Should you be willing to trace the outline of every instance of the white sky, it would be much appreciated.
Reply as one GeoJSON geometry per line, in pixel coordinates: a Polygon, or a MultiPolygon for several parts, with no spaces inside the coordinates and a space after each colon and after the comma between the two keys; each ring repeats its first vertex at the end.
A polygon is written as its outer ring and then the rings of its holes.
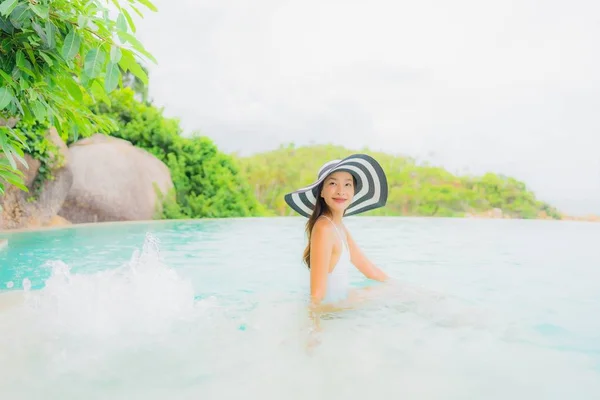
{"type": "Polygon", "coordinates": [[[383,1],[287,0],[154,0],[158,13],[147,12],[144,20],[138,21],[138,36],[160,63],[150,67],[150,94],[157,105],[166,107],[166,115],[179,117],[186,132],[199,131],[212,138],[223,151],[245,154],[275,148],[282,143],[333,143],[359,149],[363,146],[429,160],[457,172],[503,172],[526,182],[539,197],[572,214],[600,213],[600,51],[600,1],[517,0],[490,1],[458,0],[383,1]]]}

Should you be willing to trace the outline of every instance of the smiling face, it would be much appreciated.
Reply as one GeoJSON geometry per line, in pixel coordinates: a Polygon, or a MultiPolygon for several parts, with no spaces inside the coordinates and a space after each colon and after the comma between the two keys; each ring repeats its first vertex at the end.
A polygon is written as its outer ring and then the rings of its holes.
{"type": "Polygon", "coordinates": [[[321,192],[321,196],[329,208],[333,212],[339,212],[343,213],[349,206],[354,196],[354,180],[352,175],[345,171],[336,171],[327,177],[323,182],[323,187],[321,192]]]}

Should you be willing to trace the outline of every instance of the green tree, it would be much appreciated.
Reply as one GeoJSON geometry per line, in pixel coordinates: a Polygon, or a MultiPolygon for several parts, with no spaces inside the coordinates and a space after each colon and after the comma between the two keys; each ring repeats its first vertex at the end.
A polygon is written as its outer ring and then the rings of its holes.
{"type": "MultiPolygon", "coordinates": [[[[146,84],[147,76],[136,60],[141,59],[155,60],[134,36],[136,29],[131,16],[133,12],[141,16],[140,6],[156,11],[150,0],[34,0],[0,0],[0,147],[4,156],[0,156],[0,196],[4,190],[4,184],[9,183],[27,191],[22,184],[22,174],[17,168],[17,161],[25,166],[24,151],[29,150],[25,136],[21,130],[13,128],[19,120],[22,126],[55,127],[63,139],[87,135],[97,132],[107,132],[115,129],[115,122],[106,115],[94,114],[89,108],[90,103],[108,101],[107,94],[123,84],[123,73],[132,74],[146,84]]],[[[35,135],[42,137],[44,132],[36,131],[35,135]]]]}
{"type": "Polygon", "coordinates": [[[111,92],[110,103],[99,103],[92,109],[99,115],[106,115],[118,122],[115,130],[110,132],[111,136],[121,138],[130,142],[134,145],[149,151],[168,166],[175,188],[176,203],[167,203],[163,217],[168,218],[235,217],[264,215],[264,208],[257,200],[248,182],[242,174],[236,160],[232,157],[219,151],[217,147],[209,138],[195,134],[187,137],[182,136],[178,119],[163,117],[161,109],[135,99],[135,92],[131,87],[111,92]]]}

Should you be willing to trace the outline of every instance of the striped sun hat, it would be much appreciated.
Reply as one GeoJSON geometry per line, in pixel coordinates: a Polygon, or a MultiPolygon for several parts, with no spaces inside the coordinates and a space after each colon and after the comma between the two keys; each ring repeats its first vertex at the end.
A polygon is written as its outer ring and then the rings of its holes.
{"type": "Polygon", "coordinates": [[[373,158],[365,154],[353,154],[341,160],[333,160],[326,163],[319,170],[317,180],[311,184],[288,194],[284,196],[286,203],[295,211],[305,217],[310,217],[318,195],[318,186],[327,176],[336,171],[345,171],[351,173],[356,179],[355,195],[345,214],[347,216],[358,214],[373,209],[382,207],[386,204],[388,195],[388,187],[386,175],[379,163],[373,158]]]}

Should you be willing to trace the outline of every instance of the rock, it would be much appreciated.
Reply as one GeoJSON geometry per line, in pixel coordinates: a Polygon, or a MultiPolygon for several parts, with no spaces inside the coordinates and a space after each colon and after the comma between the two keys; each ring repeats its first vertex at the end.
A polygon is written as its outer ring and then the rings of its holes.
{"type": "Polygon", "coordinates": [[[72,225],[72,223],[64,218],[58,215],[56,215],[47,222],[46,226],[51,227],[55,227],[72,225]]]}
{"type": "Polygon", "coordinates": [[[6,247],[7,247],[8,243],[8,240],[6,239],[0,239],[0,250],[1,250],[6,247]]]}
{"type": "Polygon", "coordinates": [[[73,223],[82,223],[112,221],[149,220],[155,218],[162,205],[157,190],[167,196],[173,185],[168,167],[156,157],[144,150],[136,147],[127,141],[100,134],[73,143],[69,150],[70,163],[74,176],[73,184],[67,198],[58,214],[73,223]]]}
{"type": "Polygon", "coordinates": [[[56,216],[68,194],[73,181],[69,160],[68,148],[55,129],[51,128],[47,134],[51,142],[58,147],[57,157],[49,162],[49,166],[54,179],[45,181],[36,191],[32,186],[38,174],[40,163],[29,155],[25,156],[28,168],[18,164],[19,169],[24,173],[24,181],[30,192],[25,192],[11,185],[7,185],[4,196],[0,197],[0,204],[2,208],[0,215],[0,229],[12,229],[45,226],[56,216]]]}

